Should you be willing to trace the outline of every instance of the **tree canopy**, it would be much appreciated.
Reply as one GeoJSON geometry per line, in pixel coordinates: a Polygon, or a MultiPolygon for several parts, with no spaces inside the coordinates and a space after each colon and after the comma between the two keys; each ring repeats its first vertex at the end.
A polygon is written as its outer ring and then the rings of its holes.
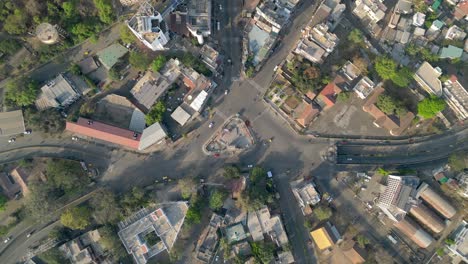
{"type": "Polygon", "coordinates": [[[376,103],[376,106],[383,112],[388,115],[393,115],[395,114],[400,117],[406,114],[406,109],[401,102],[388,95],[384,94],[381,94],[378,99],[376,103]]]}
{"type": "Polygon", "coordinates": [[[364,43],[364,37],[362,33],[363,32],[356,28],[349,33],[348,37],[348,41],[356,45],[363,45],[364,43]]]}
{"type": "Polygon", "coordinates": [[[225,178],[232,179],[239,178],[240,176],[240,172],[239,167],[231,165],[233,166],[225,166],[224,169],[223,175],[225,178]]]}
{"type": "Polygon", "coordinates": [[[318,207],[313,210],[314,214],[317,218],[317,219],[321,221],[324,220],[328,219],[332,216],[332,212],[330,208],[328,207],[321,206],[319,207],[318,207]]]}
{"type": "Polygon", "coordinates": [[[8,201],[6,197],[5,196],[0,194],[0,212],[4,211],[6,209],[6,205],[8,201]]]}
{"type": "Polygon", "coordinates": [[[153,72],[159,72],[165,64],[167,60],[167,58],[166,57],[162,55],[158,55],[153,61],[151,65],[151,70],[152,68],[153,72]]]}
{"type": "Polygon", "coordinates": [[[111,192],[107,190],[102,190],[95,194],[90,201],[90,203],[93,209],[93,216],[98,224],[115,224],[119,220],[121,216],[120,211],[121,209],[118,204],[115,195],[111,192]]]}
{"type": "Polygon", "coordinates": [[[21,48],[21,45],[17,40],[13,39],[2,39],[4,40],[0,40],[0,52],[11,55],[13,54],[21,48]]]}
{"type": "Polygon", "coordinates": [[[257,262],[264,264],[267,264],[271,262],[274,258],[274,248],[275,248],[273,244],[269,243],[261,242],[262,241],[258,242],[251,242],[250,244],[252,251],[252,253],[257,262]]]}
{"type": "Polygon", "coordinates": [[[134,67],[138,69],[144,70],[147,69],[150,64],[150,61],[148,57],[140,52],[132,51],[129,56],[129,63],[134,67]]]}
{"type": "Polygon", "coordinates": [[[22,79],[19,80],[14,80],[7,83],[6,88],[5,101],[6,99],[7,104],[17,106],[27,106],[31,105],[35,102],[36,98],[39,88],[38,84],[34,81],[22,79]]]}
{"type": "Polygon", "coordinates": [[[130,30],[126,24],[122,24],[119,31],[120,35],[120,39],[125,43],[133,43],[136,41],[136,37],[135,36],[130,30]]]}
{"type": "Polygon", "coordinates": [[[445,101],[444,100],[433,95],[430,95],[432,96],[426,98],[420,102],[419,102],[417,107],[418,109],[418,114],[424,118],[431,118],[435,116],[436,114],[445,109],[446,105],[445,101]]]}
{"type": "Polygon", "coordinates": [[[403,67],[398,69],[396,62],[392,59],[386,56],[381,56],[376,59],[375,64],[375,69],[380,77],[385,80],[390,80],[398,86],[403,87],[408,86],[412,78],[413,74],[408,67],[403,67]]]}
{"type": "Polygon", "coordinates": [[[80,164],[76,161],[67,160],[61,159],[55,159],[47,161],[46,174],[47,178],[53,185],[53,186],[62,190],[66,193],[70,193],[75,192],[79,190],[89,183],[89,179],[83,170],[80,164]]]}
{"type": "Polygon", "coordinates": [[[226,197],[226,193],[219,190],[216,190],[211,193],[209,203],[209,207],[214,210],[218,210],[222,208],[224,201],[226,197]]]}
{"type": "Polygon", "coordinates": [[[159,123],[162,122],[164,113],[165,113],[166,109],[166,107],[163,101],[158,101],[151,109],[147,114],[145,117],[146,123],[149,126],[155,123],[159,123]]]}
{"type": "Polygon", "coordinates": [[[449,156],[448,163],[452,170],[456,171],[454,172],[459,172],[464,170],[464,169],[468,168],[468,156],[466,152],[456,152],[458,153],[454,153],[449,156]]]}
{"type": "Polygon", "coordinates": [[[109,24],[113,22],[114,18],[114,12],[112,6],[112,1],[110,0],[93,0],[94,3],[96,8],[97,8],[100,20],[104,23],[109,24]]]}
{"type": "Polygon", "coordinates": [[[196,192],[196,184],[193,178],[187,177],[186,178],[180,179],[177,184],[180,190],[182,198],[187,200],[188,199],[196,192]]]}
{"type": "Polygon", "coordinates": [[[62,214],[60,218],[60,222],[65,226],[75,230],[83,230],[87,228],[91,223],[90,219],[91,213],[89,209],[89,208],[82,206],[78,207],[73,207],[65,210],[62,214]]]}

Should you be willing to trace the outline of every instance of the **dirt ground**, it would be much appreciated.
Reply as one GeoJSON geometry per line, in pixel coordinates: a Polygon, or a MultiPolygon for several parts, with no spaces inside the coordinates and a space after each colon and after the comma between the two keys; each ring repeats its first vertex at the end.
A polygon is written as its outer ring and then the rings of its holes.
{"type": "Polygon", "coordinates": [[[378,136],[389,136],[390,134],[386,129],[377,127],[373,124],[374,120],[372,116],[362,110],[363,101],[353,94],[348,102],[338,102],[335,106],[328,110],[322,111],[319,117],[309,126],[309,130],[326,134],[349,135],[378,136]]]}

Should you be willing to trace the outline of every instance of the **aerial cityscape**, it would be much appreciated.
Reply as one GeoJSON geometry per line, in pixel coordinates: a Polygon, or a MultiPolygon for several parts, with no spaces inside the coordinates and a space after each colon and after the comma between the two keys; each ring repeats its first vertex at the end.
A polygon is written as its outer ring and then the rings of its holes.
{"type": "Polygon", "coordinates": [[[468,263],[468,124],[468,0],[12,0],[1,0],[0,5],[0,240],[0,264],[110,264],[116,263],[239,264],[372,264],[451,264],[468,263]]]}

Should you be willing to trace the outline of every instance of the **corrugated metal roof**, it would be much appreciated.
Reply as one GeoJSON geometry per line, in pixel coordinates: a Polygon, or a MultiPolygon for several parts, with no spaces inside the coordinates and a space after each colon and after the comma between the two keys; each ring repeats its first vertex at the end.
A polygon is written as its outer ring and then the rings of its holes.
{"type": "Polygon", "coordinates": [[[205,102],[207,97],[208,97],[208,93],[204,90],[202,90],[190,105],[191,108],[198,112],[199,111],[200,111],[205,102]]]}
{"type": "Polygon", "coordinates": [[[138,149],[141,135],[138,132],[134,138],[135,132],[129,130],[116,127],[88,119],[80,117],[76,123],[68,122],[66,124],[66,130],[75,133],[91,137],[135,149],[138,149]]]}
{"type": "Polygon", "coordinates": [[[421,198],[425,201],[443,216],[449,219],[453,217],[456,213],[456,212],[455,208],[451,205],[450,205],[448,201],[443,198],[437,193],[430,188],[425,182],[419,189],[419,194],[421,198]]]}
{"type": "Polygon", "coordinates": [[[180,106],[175,109],[175,110],[171,115],[172,118],[182,126],[190,119],[191,115],[184,110],[181,106],[180,106]]]}
{"type": "Polygon", "coordinates": [[[154,123],[154,124],[147,128],[143,130],[143,133],[141,137],[139,146],[139,150],[143,150],[165,138],[167,135],[163,127],[158,123],[154,123]]]}
{"type": "Polygon", "coordinates": [[[431,229],[434,233],[439,233],[443,230],[445,226],[442,220],[436,215],[427,207],[422,204],[421,204],[414,206],[410,209],[409,213],[424,225],[431,229]]]}
{"type": "Polygon", "coordinates": [[[400,221],[395,223],[394,226],[413,241],[420,247],[422,248],[426,248],[435,240],[426,232],[417,224],[411,220],[406,218],[405,218],[400,221]]]}

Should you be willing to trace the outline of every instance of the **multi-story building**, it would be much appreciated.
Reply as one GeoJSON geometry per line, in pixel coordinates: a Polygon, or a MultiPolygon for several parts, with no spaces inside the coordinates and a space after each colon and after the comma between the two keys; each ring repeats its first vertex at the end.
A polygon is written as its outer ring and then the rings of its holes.
{"type": "Polygon", "coordinates": [[[440,67],[433,68],[428,62],[424,62],[418,69],[415,74],[414,78],[420,86],[430,94],[434,94],[437,96],[442,96],[442,84],[439,78],[442,74],[440,67]]]}
{"type": "Polygon", "coordinates": [[[459,120],[464,120],[468,118],[468,93],[466,89],[461,85],[456,76],[452,75],[444,84],[443,93],[443,97],[448,105],[455,113],[459,120]]]}
{"type": "Polygon", "coordinates": [[[55,78],[48,82],[41,88],[41,92],[38,98],[35,103],[37,108],[40,110],[44,110],[50,108],[54,108],[67,107],[78,99],[80,95],[73,86],[72,82],[68,80],[61,74],[55,78]]]}
{"type": "Polygon", "coordinates": [[[327,24],[320,24],[313,27],[306,27],[303,32],[302,38],[297,45],[294,51],[297,54],[302,56],[308,60],[314,63],[321,63],[325,57],[326,57],[333,51],[337,44],[339,40],[335,34],[329,32],[327,24]]]}
{"type": "Polygon", "coordinates": [[[149,48],[154,51],[159,50],[164,50],[166,45],[170,40],[168,28],[160,13],[154,10],[153,6],[146,1],[144,1],[141,5],[138,11],[130,20],[126,21],[127,25],[132,32],[143,44],[149,48]]]}
{"type": "Polygon", "coordinates": [[[259,21],[263,21],[270,25],[273,32],[278,33],[286,22],[290,19],[291,10],[289,9],[280,2],[271,0],[265,0],[258,6],[256,8],[255,20],[259,21]]]}
{"type": "Polygon", "coordinates": [[[357,94],[359,98],[364,99],[366,99],[369,94],[374,90],[375,86],[374,82],[371,80],[366,76],[364,76],[354,87],[353,89],[356,94],[357,94]]]}
{"type": "Polygon", "coordinates": [[[211,0],[189,0],[187,8],[187,27],[190,33],[195,37],[196,37],[199,43],[202,44],[204,43],[203,37],[207,37],[207,36],[211,35],[211,16],[212,4],[211,0]]]}
{"type": "Polygon", "coordinates": [[[454,231],[450,236],[451,239],[453,239],[454,243],[450,245],[446,245],[447,249],[449,250],[449,254],[453,257],[457,259],[459,259],[463,262],[467,263],[468,261],[468,224],[466,221],[462,221],[460,224],[454,231]]]}
{"type": "Polygon", "coordinates": [[[353,5],[353,9],[352,10],[353,14],[354,14],[362,20],[366,22],[369,22],[369,24],[375,24],[379,21],[383,19],[387,10],[387,7],[381,2],[377,0],[356,0],[353,5]]]}

